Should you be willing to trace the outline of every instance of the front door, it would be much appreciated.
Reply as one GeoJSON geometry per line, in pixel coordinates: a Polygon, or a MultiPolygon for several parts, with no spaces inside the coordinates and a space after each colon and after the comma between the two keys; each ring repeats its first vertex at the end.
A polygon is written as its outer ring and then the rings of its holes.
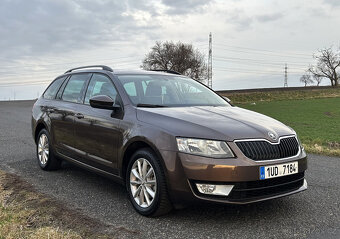
{"type": "Polygon", "coordinates": [[[89,99],[96,95],[106,95],[110,97],[114,100],[118,98],[116,90],[110,78],[105,75],[97,73],[94,73],[91,79],[87,89],[83,105],[80,105],[77,112],[79,117],[75,117],[75,141],[79,158],[87,164],[114,174],[118,174],[117,165],[117,143],[120,138],[120,120],[112,110],[92,108],[89,104],[89,99]]]}

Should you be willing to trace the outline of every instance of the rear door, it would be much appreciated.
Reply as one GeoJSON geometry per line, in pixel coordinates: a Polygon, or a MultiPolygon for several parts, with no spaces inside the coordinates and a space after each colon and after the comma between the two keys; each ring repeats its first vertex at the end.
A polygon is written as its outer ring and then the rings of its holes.
{"type": "Polygon", "coordinates": [[[77,110],[82,101],[82,97],[88,81],[92,74],[88,73],[79,73],[71,76],[63,85],[57,94],[57,98],[55,102],[53,112],[51,112],[50,116],[52,128],[51,129],[54,141],[55,146],[57,151],[62,154],[73,158],[77,154],[75,153],[74,126],[74,120],[76,116],[77,110]]]}
{"type": "Polygon", "coordinates": [[[114,174],[118,174],[117,165],[117,141],[121,139],[120,125],[121,113],[122,109],[115,110],[99,109],[92,108],[89,103],[90,98],[96,95],[106,95],[119,102],[120,98],[110,78],[104,74],[94,73],[88,86],[84,100],[84,104],[78,106],[77,112],[80,117],[75,118],[75,145],[78,154],[77,158],[82,160],[85,163],[95,167],[109,172],[114,174]]]}
{"type": "Polygon", "coordinates": [[[56,129],[55,124],[56,120],[58,117],[58,109],[60,105],[60,103],[57,99],[57,94],[63,86],[67,80],[68,76],[63,76],[53,81],[44,93],[42,97],[43,101],[41,108],[42,112],[46,115],[49,122],[50,128],[50,135],[54,146],[56,141],[57,137],[55,136],[59,134],[58,126],[56,129]]]}

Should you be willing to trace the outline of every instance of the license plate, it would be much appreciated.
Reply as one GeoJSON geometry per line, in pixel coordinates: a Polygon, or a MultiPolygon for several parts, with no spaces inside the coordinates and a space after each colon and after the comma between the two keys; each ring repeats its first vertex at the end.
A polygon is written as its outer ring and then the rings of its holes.
{"type": "Polygon", "coordinates": [[[278,177],[294,174],[298,173],[298,162],[289,162],[291,163],[279,164],[278,165],[262,166],[260,168],[260,178],[261,180],[278,177]]]}

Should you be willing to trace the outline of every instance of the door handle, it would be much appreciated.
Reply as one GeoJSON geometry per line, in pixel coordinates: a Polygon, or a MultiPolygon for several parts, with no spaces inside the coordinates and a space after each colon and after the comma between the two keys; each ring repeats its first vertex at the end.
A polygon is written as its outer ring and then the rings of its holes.
{"type": "Polygon", "coordinates": [[[80,113],[76,113],[78,114],[75,114],[75,118],[76,117],[79,119],[83,119],[84,117],[84,115],[80,113]]]}

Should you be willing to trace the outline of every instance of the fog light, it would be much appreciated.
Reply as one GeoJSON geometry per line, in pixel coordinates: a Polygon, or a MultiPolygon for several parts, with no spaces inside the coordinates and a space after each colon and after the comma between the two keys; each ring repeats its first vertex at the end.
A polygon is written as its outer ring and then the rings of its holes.
{"type": "Polygon", "coordinates": [[[205,194],[213,195],[228,196],[232,189],[234,185],[222,185],[206,184],[202,184],[196,183],[197,188],[200,193],[205,194]]]}

